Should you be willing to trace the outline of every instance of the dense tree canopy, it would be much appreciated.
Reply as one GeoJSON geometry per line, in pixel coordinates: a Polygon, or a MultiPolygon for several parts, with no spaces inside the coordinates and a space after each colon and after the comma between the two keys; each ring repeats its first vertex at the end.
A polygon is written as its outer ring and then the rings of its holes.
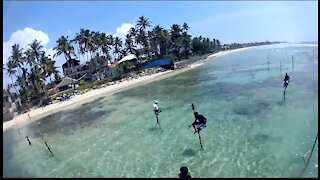
{"type": "MultiPolygon", "coordinates": [[[[152,22],[147,18],[141,15],[138,19],[134,27],[130,29],[124,40],[102,32],[86,29],[82,29],[71,39],[67,36],[61,36],[56,42],[54,58],[62,55],[68,63],[70,59],[75,58],[88,65],[90,74],[98,73],[103,71],[107,63],[116,62],[128,54],[135,54],[138,58],[145,57],[151,59],[167,57],[171,57],[176,61],[187,59],[192,56],[214,53],[223,50],[260,45],[271,44],[271,42],[250,43],[240,44],[227,44],[221,45],[220,40],[200,36],[194,38],[187,32],[190,28],[187,23],[180,24],[174,24],[167,29],[159,25],[152,26],[152,22]]],[[[61,79],[54,60],[44,52],[41,42],[34,40],[25,51],[17,44],[13,44],[11,55],[3,68],[8,74],[11,79],[12,83],[8,85],[8,92],[14,91],[14,95],[19,95],[23,104],[28,105],[38,104],[47,97],[46,92],[48,88],[53,86],[61,81],[61,79]],[[12,80],[14,76],[16,81],[12,80]]],[[[128,72],[132,67],[128,64],[124,63],[123,65],[116,68],[122,73],[128,72]]]]}

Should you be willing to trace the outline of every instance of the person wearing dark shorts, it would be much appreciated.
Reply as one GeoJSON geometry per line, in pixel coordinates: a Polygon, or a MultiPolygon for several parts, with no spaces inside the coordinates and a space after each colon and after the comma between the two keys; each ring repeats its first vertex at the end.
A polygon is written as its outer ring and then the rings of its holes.
{"type": "Polygon", "coordinates": [[[156,116],[157,122],[159,124],[158,114],[159,115],[161,111],[161,108],[158,107],[158,102],[159,101],[155,100],[154,99],[153,110],[156,116]]]}
{"type": "Polygon", "coordinates": [[[197,112],[194,112],[195,120],[189,127],[193,126],[193,127],[195,131],[194,133],[201,132],[199,131],[206,127],[206,119],[207,121],[206,117],[205,117],[197,112]]]}

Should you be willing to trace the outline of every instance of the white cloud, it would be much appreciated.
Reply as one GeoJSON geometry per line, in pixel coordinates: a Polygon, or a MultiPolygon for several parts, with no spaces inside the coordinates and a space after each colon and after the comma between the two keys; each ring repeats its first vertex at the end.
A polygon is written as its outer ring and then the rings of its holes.
{"type": "Polygon", "coordinates": [[[130,23],[123,23],[121,26],[116,29],[116,33],[112,36],[114,36],[118,37],[122,39],[123,42],[125,38],[125,37],[128,33],[131,27],[134,27],[134,25],[130,23]]]}
{"type": "MultiPolygon", "coordinates": [[[[29,44],[35,39],[37,39],[39,41],[41,41],[41,43],[44,47],[45,52],[47,50],[49,49],[45,46],[47,46],[50,40],[49,39],[49,35],[40,30],[35,30],[31,28],[27,27],[25,29],[16,31],[17,32],[12,33],[9,40],[3,43],[3,63],[6,63],[11,53],[12,47],[16,43],[20,45],[20,48],[22,48],[25,50],[29,47],[28,44],[29,44]]],[[[51,52],[53,51],[48,50],[51,52]]]]}
{"type": "MultiPolygon", "coordinates": [[[[15,31],[17,32],[12,33],[8,41],[4,42],[3,43],[3,64],[5,64],[10,56],[12,50],[12,46],[15,44],[19,44],[21,49],[22,47],[24,51],[29,48],[28,44],[32,43],[33,40],[36,39],[41,42],[42,47],[43,45],[43,50],[52,57],[55,52],[54,52],[53,48],[51,48],[47,46],[50,41],[48,34],[40,30],[36,30],[32,28],[28,27],[26,27],[26,28],[15,31]]],[[[11,82],[7,74],[3,70],[4,79],[3,84],[4,86],[8,84],[8,82],[11,82]]],[[[55,65],[61,66],[62,62],[61,58],[57,58],[57,64],[55,65]]]]}

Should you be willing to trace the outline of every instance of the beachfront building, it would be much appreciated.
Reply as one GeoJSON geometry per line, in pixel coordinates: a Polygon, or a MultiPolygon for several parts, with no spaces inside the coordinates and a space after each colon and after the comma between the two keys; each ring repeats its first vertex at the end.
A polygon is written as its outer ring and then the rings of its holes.
{"type": "Polygon", "coordinates": [[[62,65],[63,73],[65,77],[69,77],[73,79],[78,79],[82,77],[83,76],[88,73],[89,68],[86,64],[80,65],[80,61],[75,59],[70,59],[62,65]]]}
{"type": "Polygon", "coordinates": [[[77,83],[77,80],[73,79],[69,77],[64,77],[66,78],[61,79],[63,80],[55,87],[59,89],[59,91],[63,91],[73,87],[75,86],[75,83],[77,83]]]}
{"type": "Polygon", "coordinates": [[[134,54],[130,54],[124,57],[119,61],[118,60],[117,64],[120,64],[124,62],[128,62],[133,65],[139,64],[138,63],[138,59],[134,54]]]}

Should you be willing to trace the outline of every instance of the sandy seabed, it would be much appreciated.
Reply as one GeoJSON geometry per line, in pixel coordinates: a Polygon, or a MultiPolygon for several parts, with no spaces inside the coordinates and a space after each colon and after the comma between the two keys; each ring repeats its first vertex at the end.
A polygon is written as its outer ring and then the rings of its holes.
{"type": "Polygon", "coordinates": [[[164,79],[169,77],[189,70],[199,66],[203,65],[206,61],[214,59],[216,57],[222,56],[227,54],[241,51],[249,49],[255,47],[245,47],[247,48],[233,49],[235,50],[222,51],[208,56],[205,60],[196,62],[192,64],[185,68],[177,70],[170,70],[163,72],[161,72],[131,80],[121,82],[117,84],[98,89],[90,91],[80,95],[78,95],[68,100],[58,103],[48,105],[43,108],[32,108],[30,111],[15,117],[11,120],[3,123],[3,131],[5,131],[11,127],[18,125],[23,126],[31,122],[36,121],[42,118],[51,114],[56,113],[62,110],[70,109],[75,108],[81,105],[95,100],[99,98],[104,96],[108,96],[118,92],[139,86],[150,82],[159,80],[164,79]],[[28,114],[30,117],[29,119],[28,114]]]}

